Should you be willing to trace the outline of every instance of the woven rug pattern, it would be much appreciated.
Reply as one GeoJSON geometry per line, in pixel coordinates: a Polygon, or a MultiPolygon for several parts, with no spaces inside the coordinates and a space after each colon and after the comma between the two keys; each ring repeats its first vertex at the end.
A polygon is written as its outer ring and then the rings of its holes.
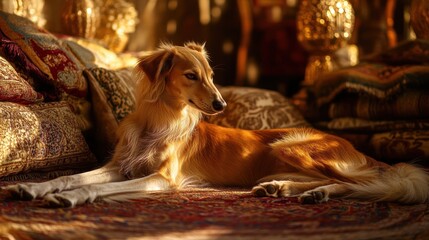
{"type": "Polygon", "coordinates": [[[38,200],[29,202],[12,200],[6,192],[0,192],[0,239],[147,239],[317,239],[429,239],[429,213],[427,204],[412,205],[408,206],[388,203],[373,203],[349,200],[332,200],[326,203],[314,205],[302,205],[294,198],[256,198],[247,191],[230,189],[209,189],[205,190],[190,190],[181,192],[157,193],[152,197],[125,203],[112,203],[98,202],[69,209],[51,209],[43,206],[43,202],[38,200]]]}

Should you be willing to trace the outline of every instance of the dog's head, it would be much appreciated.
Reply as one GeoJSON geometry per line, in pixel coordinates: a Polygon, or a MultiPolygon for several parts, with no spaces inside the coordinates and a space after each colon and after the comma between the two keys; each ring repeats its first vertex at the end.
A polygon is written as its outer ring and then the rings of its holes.
{"type": "Polygon", "coordinates": [[[157,50],[141,58],[137,68],[143,71],[147,79],[151,86],[152,91],[148,93],[151,99],[161,99],[171,105],[176,105],[181,106],[188,105],[197,109],[206,114],[216,114],[221,112],[225,109],[226,104],[213,82],[213,71],[208,62],[208,57],[203,45],[199,45],[194,43],[188,43],[183,46],[175,46],[164,44],[157,50]]]}

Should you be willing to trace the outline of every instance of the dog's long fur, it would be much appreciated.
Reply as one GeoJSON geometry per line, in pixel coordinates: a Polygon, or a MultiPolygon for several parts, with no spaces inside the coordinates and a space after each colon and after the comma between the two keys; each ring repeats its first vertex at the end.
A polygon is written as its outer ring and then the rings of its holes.
{"type": "Polygon", "coordinates": [[[143,57],[136,68],[140,84],[136,92],[136,110],[121,123],[118,132],[118,142],[112,160],[102,168],[86,173],[62,177],[43,183],[24,183],[6,187],[9,191],[22,198],[31,199],[42,197],[49,203],[56,206],[73,206],[87,202],[91,202],[97,198],[121,200],[142,196],[149,191],[177,189],[183,188],[190,179],[218,186],[254,187],[252,191],[257,196],[283,197],[298,196],[303,203],[315,203],[327,201],[329,197],[350,197],[378,201],[395,201],[405,203],[420,203],[427,202],[429,197],[429,178],[425,170],[403,163],[392,166],[377,161],[359,152],[347,140],[311,129],[280,129],[252,131],[220,127],[201,121],[202,114],[215,114],[221,112],[226,105],[221,95],[213,83],[213,72],[208,62],[208,57],[203,46],[193,43],[189,43],[184,46],[163,45],[157,50],[143,57]]]}

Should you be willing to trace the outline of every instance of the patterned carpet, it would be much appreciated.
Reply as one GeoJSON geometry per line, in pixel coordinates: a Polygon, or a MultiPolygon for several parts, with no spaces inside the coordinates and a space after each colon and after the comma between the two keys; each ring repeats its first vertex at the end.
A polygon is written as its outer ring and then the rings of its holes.
{"type": "Polygon", "coordinates": [[[41,239],[181,239],[331,239],[429,239],[429,206],[425,204],[407,206],[395,204],[362,202],[347,200],[332,200],[327,203],[316,205],[300,205],[295,198],[255,198],[246,191],[230,189],[225,190],[215,189],[191,190],[177,193],[158,193],[157,197],[121,204],[115,204],[100,202],[71,209],[46,209],[41,201],[26,202],[12,200],[6,192],[0,192],[0,239],[23,239],[28,240],[41,239]]]}

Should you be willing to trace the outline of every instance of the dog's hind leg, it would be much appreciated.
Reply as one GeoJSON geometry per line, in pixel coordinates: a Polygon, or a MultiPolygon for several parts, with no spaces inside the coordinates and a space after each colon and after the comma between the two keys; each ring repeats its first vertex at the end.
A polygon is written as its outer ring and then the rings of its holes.
{"type": "Polygon", "coordinates": [[[312,204],[325,202],[329,200],[329,197],[339,197],[344,196],[350,193],[351,189],[345,184],[338,183],[334,183],[329,185],[321,186],[311,190],[309,190],[305,192],[299,196],[299,201],[304,204],[312,204]]]}
{"type": "Polygon", "coordinates": [[[301,203],[308,204],[325,202],[329,200],[329,197],[338,197],[343,196],[351,192],[350,188],[346,184],[336,183],[330,180],[324,180],[320,181],[305,182],[283,181],[277,181],[265,182],[260,184],[256,186],[252,189],[252,193],[257,196],[282,197],[297,197],[301,203]]]}
{"type": "Polygon", "coordinates": [[[91,185],[86,185],[73,190],[56,193],[47,194],[44,199],[51,207],[71,207],[88,202],[92,202],[98,198],[114,201],[126,201],[132,199],[140,198],[151,191],[167,190],[171,188],[171,184],[170,181],[159,173],[155,173],[146,177],[119,182],[104,183],[91,185]]]}
{"type": "Polygon", "coordinates": [[[323,186],[329,185],[333,183],[331,180],[325,180],[304,182],[300,182],[288,180],[279,181],[273,180],[274,181],[264,182],[259,184],[252,189],[252,193],[257,196],[264,197],[262,196],[277,197],[290,197],[299,196],[307,191],[323,186]]]}
{"type": "Polygon", "coordinates": [[[12,195],[20,199],[27,200],[31,200],[36,198],[45,196],[46,194],[56,192],[60,192],[64,190],[72,189],[86,185],[91,184],[110,182],[126,180],[124,179],[126,178],[119,173],[119,167],[115,166],[111,164],[105,166],[95,170],[78,174],[67,176],[63,176],[49,181],[38,183],[22,183],[6,186],[2,188],[12,193],[12,195]]]}

